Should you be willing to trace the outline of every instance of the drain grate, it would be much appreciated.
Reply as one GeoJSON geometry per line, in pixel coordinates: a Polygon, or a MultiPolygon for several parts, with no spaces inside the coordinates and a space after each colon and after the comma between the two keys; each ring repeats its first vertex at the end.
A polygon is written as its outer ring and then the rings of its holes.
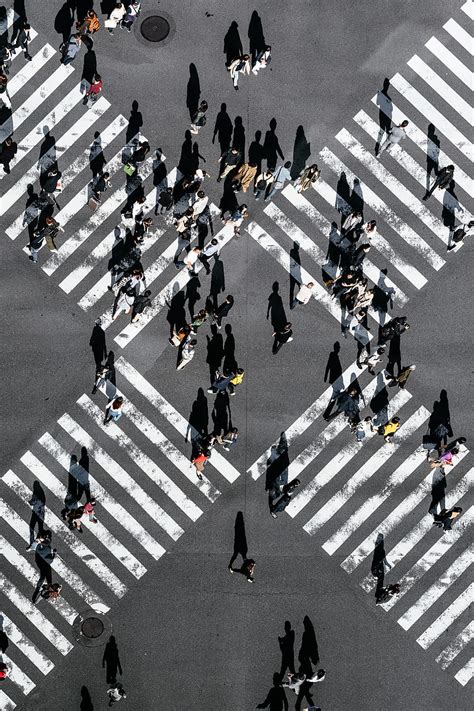
{"type": "Polygon", "coordinates": [[[167,38],[171,29],[170,24],[165,17],[157,15],[152,15],[145,18],[142,22],[140,28],[140,32],[145,39],[150,42],[160,42],[167,38]]]}

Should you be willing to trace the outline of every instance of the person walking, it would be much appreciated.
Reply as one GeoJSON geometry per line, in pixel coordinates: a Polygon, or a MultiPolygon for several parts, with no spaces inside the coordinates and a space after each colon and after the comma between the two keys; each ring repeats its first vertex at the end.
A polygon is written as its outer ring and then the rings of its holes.
{"type": "Polygon", "coordinates": [[[121,22],[121,28],[125,29],[129,32],[132,32],[132,27],[137,18],[140,13],[141,9],[141,1],[137,0],[128,4],[127,7],[126,12],[121,22]]]}
{"type": "Polygon", "coordinates": [[[400,594],[400,584],[392,584],[385,587],[381,587],[377,589],[376,598],[376,604],[382,604],[386,602],[396,595],[400,594]]]}
{"type": "Polygon", "coordinates": [[[434,519],[433,525],[443,528],[444,532],[446,532],[452,529],[452,526],[457,518],[461,515],[463,509],[459,506],[455,506],[448,510],[442,509],[439,514],[434,515],[434,519]]]}
{"type": "Polygon", "coordinates": [[[10,174],[10,163],[14,158],[17,152],[17,144],[11,136],[6,138],[1,147],[0,154],[0,161],[6,174],[10,174]]]}
{"type": "Polygon", "coordinates": [[[454,230],[452,237],[452,244],[447,247],[447,252],[452,250],[466,238],[464,237],[473,236],[474,234],[474,220],[472,220],[468,223],[464,224],[460,227],[454,230]]]}
{"type": "Polygon", "coordinates": [[[202,100],[196,112],[193,114],[190,129],[192,134],[198,134],[200,129],[206,124],[207,120],[206,113],[208,109],[208,104],[206,100],[202,100]]]}
{"type": "Polygon", "coordinates": [[[234,228],[234,237],[239,237],[241,233],[240,228],[243,220],[249,217],[249,213],[246,204],[241,204],[227,215],[225,213],[222,217],[223,224],[232,224],[234,228]]]}
{"type": "Polygon", "coordinates": [[[218,163],[220,163],[220,168],[218,177],[216,182],[221,182],[222,179],[226,177],[229,173],[237,167],[240,162],[242,156],[240,152],[237,147],[233,146],[224,152],[218,160],[218,163]]]}
{"type": "Polygon", "coordinates": [[[63,65],[69,64],[73,62],[80,50],[82,42],[82,37],[78,34],[72,34],[66,42],[62,44],[60,49],[62,53],[61,60],[60,60],[63,65]]]}
{"type": "Polygon", "coordinates": [[[416,365],[413,364],[402,369],[397,377],[392,376],[388,386],[394,386],[398,385],[401,389],[405,388],[409,377],[414,370],[416,369],[416,365]]]}
{"type": "Polygon", "coordinates": [[[353,231],[357,230],[361,225],[363,221],[363,216],[361,212],[356,211],[349,214],[344,220],[342,224],[342,231],[345,237],[349,238],[353,231]]]}
{"type": "Polygon", "coordinates": [[[40,199],[44,198],[50,205],[55,205],[59,207],[55,198],[54,193],[60,190],[62,174],[56,166],[47,173],[46,178],[42,182],[42,188],[40,192],[40,199]]]}
{"type": "Polygon", "coordinates": [[[222,321],[223,318],[227,317],[234,304],[234,299],[232,295],[227,295],[224,302],[214,311],[213,316],[214,321],[218,329],[221,329],[222,321]]]}
{"type": "Polygon", "coordinates": [[[234,176],[232,180],[232,188],[236,191],[242,190],[243,192],[247,192],[255,177],[257,170],[257,164],[248,162],[250,163],[243,163],[239,168],[237,172],[234,176]]]}
{"type": "Polygon", "coordinates": [[[84,34],[91,35],[97,33],[100,28],[100,22],[96,13],[93,9],[88,10],[83,21],[76,23],[76,27],[79,33],[84,34]]]}
{"type": "Polygon", "coordinates": [[[259,52],[256,57],[255,63],[252,69],[252,74],[257,75],[260,70],[266,68],[271,62],[271,45],[266,45],[264,49],[259,52]]]}
{"type": "Polygon", "coordinates": [[[196,269],[196,264],[202,252],[202,250],[198,247],[193,247],[188,253],[183,262],[178,262],[178,264],[184,265],[189,271],[190,276],[196,276],[195,267],[196,269]]]}
{"type": "Polygon", "coordinates": [[[192,339],[189,334],[184,340],[181,350],[180,359],[176,368],[178,370],[180,370],[190,363],[195,353],[195,347],[197,344],[197,339],[192,339]]]}
{"type": "Polygon", "coordinates": [[[437,188],[441,190],[448,188],[450,184],[454,177],[454,173],[455,167],[451,164],[444,167],[439,170],[437,175],[432,186],[428,189],[423,197],[423,200],[428,200],[435,190],[437,188]]]}
{"type": "Polygon", "coordinates": [[[235,568],[229,567],[229,572],[232,574],[236,572],[240,573],[246,576],[247,581],[250,583],[254,583],[254,572],[256,564],[253,559],[245,559],[242,564],[241,568],[235,568]]]}
{"type": "Polygon", "coordinates": [[[310,166],[303,169],[298,177],[295,182],[295,187],[297,192],[300,193],[306,191],[309,187],[313,185],[319,180],[321,173],[320,169],[318,167],[316,163],[310,166]]]}
{"type": "Polygon", "coordinates": [[[282,496],[275,501],[272,502],[270,506],[270,511],[272,518],[277,518],[278,513],[284,511],[290,502],[294,491],[300,484],[300,479],[293,479],[292,481],[284,485],[281,490],[282,496]]]}
{"type": "Polygon", "coordinates": [[[255,197],[255,200],[259,200],[261,196],[266,194],[269,191],[270,187],[274,180],[274,175],[272,171],[267,169],[261,172],[258,176],[255,183],[255,189],[254,193],[255,197]]]}
{"type": "Polygon", "coordinates": [[[238,386],[242,384],[245,374],[244,368],[237,368],[237,369],[233,377],[229,383],[229,392],[230,396],[235,396],[235,391],[238,386]]]}
{"type": "Polygon", "coordinates": [[[116,396],[112,401],[107,404],[106,409],[106,415],[104,420],[104,424],[108,423],[112,420],[115,422],[117,422],[123,414],[122,411],[124,401],[122,396],[116,396]]]}
{"type": "Polygon", "coordinates": [[[209,199],[203,190],[198,190],[196,194],[196,199],[192,205],[192,219],[193,223],[198,222],[199,218],[206,209],[208,205],[209,199]]]}
{"type": "Polygon", "coordinates": [[[383,435],[385,443],[392,442],[394,436],[396,431],[400,428],[401,424],[399,417],[393,417],[384,425],[380,426],[379,430],[379,434],[383,435]]]}
{"type": "Polygon", "coordinates": [[[203,479],[203,474],[205,466],[211,455],[211,451],[208,449],[202,449],[192,460],[192,464],[194,465],[198,479],[202,481],[203,479]]]}
{"type": "Polygon", "coordinates": [[[131,318],[131,323],[136,323],[140,321],[140,316],[146,309],[150,307],[152,303],[150,298],[151,294],[151,290],[145,290],[143,294],[136,295],[133,304],[131,318]]]}
{"type": "Polygon", "coordinates": [[[34,263],[37,263],[39,251],[45,242],[50,252],[56,253],[59,252],[54,241],[59,232],[64,232],[64,230],[53,217],[47,217],[45,221],[44,227],[33,233],[33,238],[27,246],[30,251],[29,259],[34,263]]]}
{"type": "Polygon", "coordinates": [[[240,74],[246,75],[250,74],[251,67],[250,56],[247,54],[245,54],[233,60],[227,68],[230,74],[233,84],[235,90],[239,90],[238,83],[240,74]]]}
{"type": "Polygon", "coordinates": [[[169,211],[173,205],[174,201],[173,194],[173,188],[167,186],[164,190],[160,191],[157,202],[155,208],[155,215],[158,215],[158,213],[163,214],[169,211]]]}
{"type": "Polygon", "coordinates": [[[406,138],[406,130],[405,130],[408,125],[408,120],[403,120],[398,126],[394,126],[388,133],[387,137],[382,143],[379,148],[376,158],[379,159],[382,153],[386,150],[392,145],[398,144],[401,140],[406,138]]]}
{"type": "Polygon", "coordinates": [[[365,438],[375,431],[372,421],[372,417],[368,416],[358,423],[357,424],[355,429],[356,441],[361,444],[365,438]]]}
{"type": "Polygon", "coordinates": [[[117,682],[114,686],[110,687],[107,691],[107,694],[109,698],[109,707],[113,705],[114,703],[127,698],[125,691],[121,683],[117,682]]]}
{"type": "Polygon", "coordinates": [[[314,282],[309,282],[306,284],[301,284],[299,289],[297,293],[290,306],[291,309],[293,309],[299,304],[307,304],[310,300],[313,293],[312,290],[314,287],[314,282]]]}
{"type": "Polygon", "coordinates": [[[206,246],[204,248],[199,256],[199,259],[203,264],[207,274],[209,275],[211,271],[209,264],[209,259],[214,256],[216,259],[220,253],[220,247],[219,242],[217,238],[213,238],[210,243],[206,246]]]}
{"type": "Polygon", "coordinates": [[[101,201],[101,197],[102,193],[106,191],[111,187],[110,174],[106,171],[104,171],[93,180],[91,188],[92,198],[99,204],[101,201]]]}
{"type": "Polygon", "coordinates": [[[270,200],[276,193],[278,191],[282,189],[287,181],[291,180],[291,175],[290,171],[291,167],[291,162],[287,161],[275,171],[274,178],[270,191],[265,197],[265,201],[270,200]]]}
{"type": "Polygon", "coordinates": [[[223,435],[217,435],[216,438],[217,443],[223,446],[224,451],[230,451],[231,448],[236,445],[238,438],[238,428],[233,427],[228,430],[228,432],[223,435]]]}
{"type": "Polygon", "coordinates": [[[227,372],[227,371],[222,374],[218,371],[216,371],[215,378],[211,386],[207,390],[208,393],[214,394],[227,392],[231,379],[235,376],[235,372],[227,372]]]}
{"type": "Polygon", "coordinates": [[[206,309],[201,309],[195,317],[190,325],[191,331],[192,334],[196,335],[198,328],[204,324],[208,319],[210,315],[206,309]]]}
{"type": "Polygon", "coordinates": [[[21,48],[27,61],[31,61],[32,57],[29,53],[28,47],[30,40],[30,31],[31,29],[29,24],[23,21],[20,29],[18,33],[14,45],[13,43],[10,49],[21,48]]]}
{"type": "Polygon", "coordinates": [[[95,73],[92,82],[87,91],[84,97],[83,102],[84,105],[88,105],[89,99],[93,105],[98,99],[103,87],[103,82],[101,76],[97,73],[95,73]]]}
{"type": "Polygon", "coordinates": [[[288,322],[281,328],[273,333],[274,341],[272,352],[274,355],[279,351],[284,344],[293,341],[292,323],[288,322]]]}
{"type": "Polygon", "coordinates": [[[116,2],[114,9],[110,13],[108,19],[105,20],[105,26],[110,35],[114,35],[114,30],[118,24],[122,22],[126,14],[126,8],[122,2],[116,2]]]}

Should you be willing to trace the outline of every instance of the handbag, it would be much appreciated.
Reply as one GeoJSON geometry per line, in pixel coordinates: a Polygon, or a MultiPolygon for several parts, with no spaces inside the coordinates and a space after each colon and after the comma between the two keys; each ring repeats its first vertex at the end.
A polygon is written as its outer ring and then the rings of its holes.
{"type": "Polygon", "coordinates": [[[132,176],[135,172],[137,167],[130,163],[126,163],[128,164],[125,164],[123,169],[125,173],[129,176],[132,176]]]}

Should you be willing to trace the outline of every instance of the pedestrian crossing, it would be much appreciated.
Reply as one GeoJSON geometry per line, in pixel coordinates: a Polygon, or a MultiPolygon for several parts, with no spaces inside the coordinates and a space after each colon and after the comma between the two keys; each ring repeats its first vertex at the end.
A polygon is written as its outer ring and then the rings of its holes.
{"type": "Polygon", "coordinates": [[[9,685],[0,702],[11,703],[4,708],[14,708],[19,698],[14,689],[28,695],[42,677],[72,650],[74,643],[73,624],[86,609],[107,613],[117,599],[121,599],[194,523],[199,520],[238,477],[239,473],[228,458],[215,449],[201,481],[190,461],[191,441],[197,434],[182,415],[122,356],[115,363],[121,386],[120,391],[109,382],[100,385],[95,396],[81,395],[74,406],[60,417],[52,430],[44,432],[13,468],[4,473],[0,480],[0,517],[2,521],[0,536],[0,554],[4,557],[0,579],[3,596],[0,626],[8,638],[9,685]],[[33,603],[31,598],[39,577],[34,555],[29,547],[38,530],[32,511],[44,521],[44,528],[52,531],[57,554],[52,563],[53,581],[62,583],[61,597],[54,601],[40,599],[33,603]],[[82,519],[83,533],[70,530],[59,513],[64,507],[69,493],[76,486],[95,497],[97,522],[82,519]],[[104,410],[109,398],[122,394],[125,402],[121,421],[104,424],[104,410]]]}

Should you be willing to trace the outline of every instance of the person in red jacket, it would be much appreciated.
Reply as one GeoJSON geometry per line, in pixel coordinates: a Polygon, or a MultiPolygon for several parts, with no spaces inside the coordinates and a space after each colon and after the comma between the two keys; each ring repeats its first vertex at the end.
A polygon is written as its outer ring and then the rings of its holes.
{"type": "Polygon", "coordinates": [[[95,72],[92,83],[89,88],[85,95],[83,102],[84,106],[88,104],[89,98],[91,101],[91,103],[95,103],[99,97],[103,87],[103,82],[101,76],[95,72]]]}

